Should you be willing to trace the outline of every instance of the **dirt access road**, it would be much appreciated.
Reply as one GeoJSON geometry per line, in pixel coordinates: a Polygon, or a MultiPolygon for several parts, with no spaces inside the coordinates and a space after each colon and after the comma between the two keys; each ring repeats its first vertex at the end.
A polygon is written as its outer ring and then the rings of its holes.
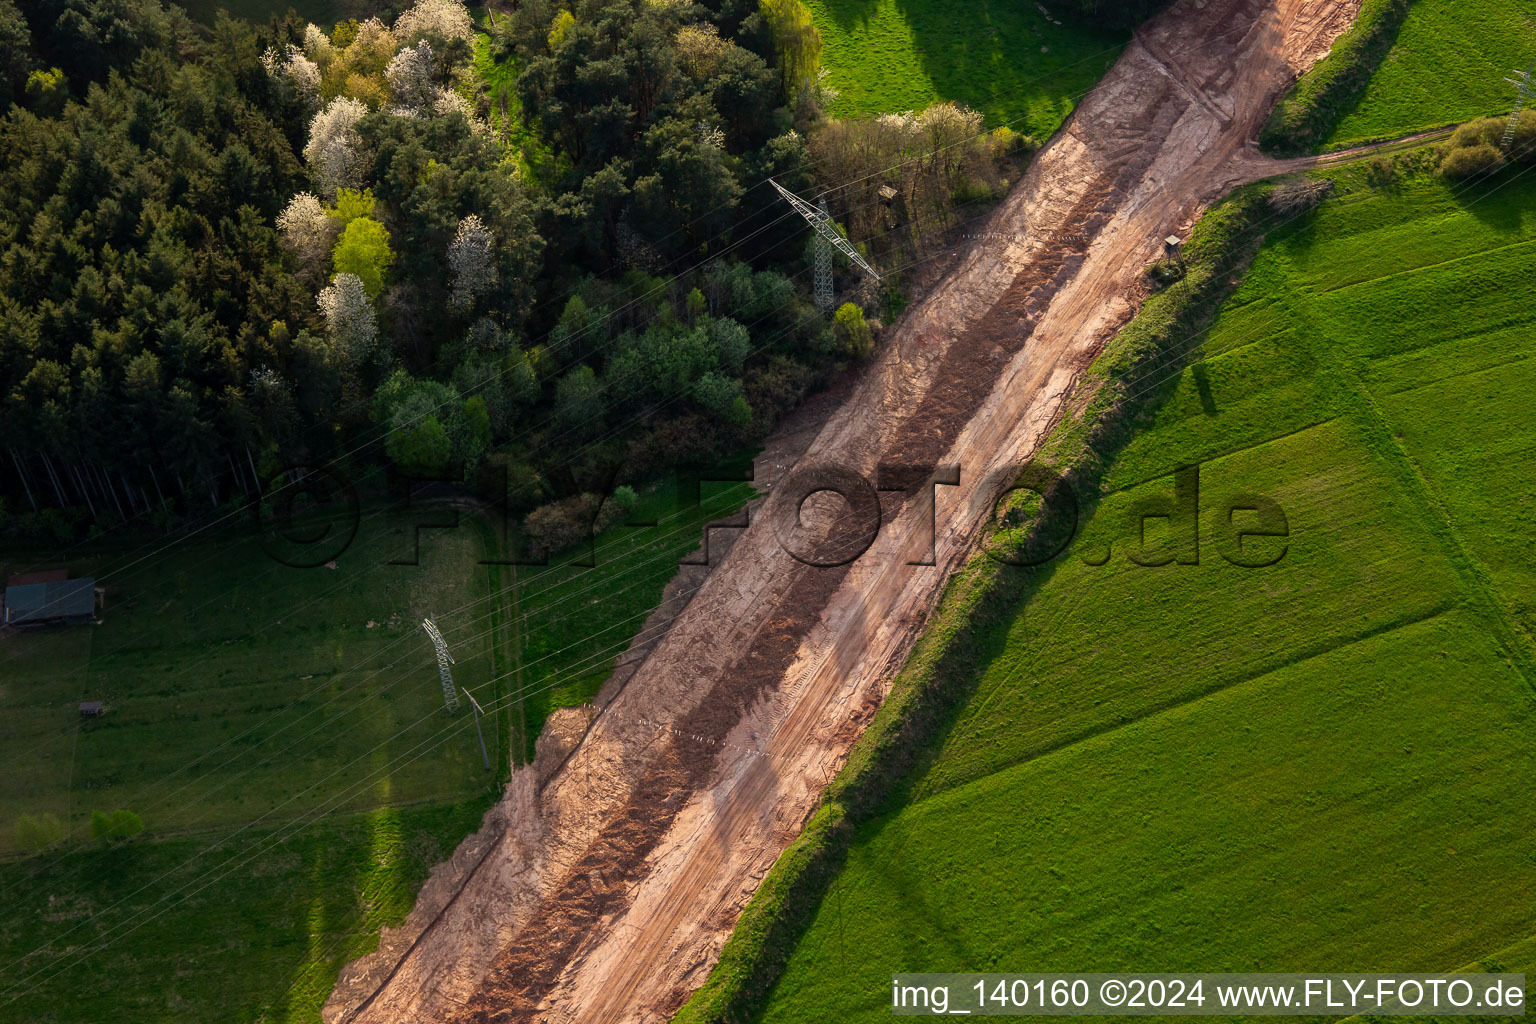
{"type": "MultiPolygon", "coordinates": [[[[875,479],[878,464],[959,465],[959,485],[938,487],[931,553],[923,503],[885,494],[889,520],[863,557],[839,569],[808,566],[786,554],[771,523],[793,496],[779,486],[635,672],[590,722],[582,716],[565,747],[554,736],[541,763],[520,771],[482,829],[432,878],[406,925],[386,934],[379,953],[349,966],[325,1010],[326,1022],[580,1021],[585,1024],[666,1020],[704,978],[747,898],[806,817],[883,695],[950,572],[974,549],[990,500],[988,475],[1027,456],[1054,420],[1078,373],[1134,311],[1140,273],[1170,234],[1184,235],[1206,206],[1236,185],[1290,167],[1263,159],[1250,144],[1282,89],[1325,53],[1356,12],[1357,0],[1181,0],[1142,30],[988,223],[948,277],[906,315],[798,464],[837,464],[875,479]]],[[[807,521],[821,523],[846,506],[824,494],[807,503],[807,521]]]]}

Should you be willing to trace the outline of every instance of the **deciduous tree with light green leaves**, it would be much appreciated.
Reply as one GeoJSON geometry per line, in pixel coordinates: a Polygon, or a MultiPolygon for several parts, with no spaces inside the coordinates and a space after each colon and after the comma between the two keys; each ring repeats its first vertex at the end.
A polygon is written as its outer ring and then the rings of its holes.
{"type": "Polygon", "coordinates": [[[792,101],[801,90],[814,86],[820,64],[822,49],[822,39],[809,10],[801,0],[761,0],[760,12],[770,28],[777,51],[785,100],[792,101]]]}
{"type": "Polygon", "coordinates": [[[388,232],[382,223],[365,216],[352,219],[340,235],[333,250],[333,271],[338,274],[348,273],[356,275],[370,298],[376,298],[383,289],[385,274],[395,259],[388,232]]]}
{"type": "Polygon", "coordinates": [[[866,357],[873,351],[873,333],[864,316],[862,309],[852,302],[847,302],[838,308],[834,316],[834,332],[848,354],[861,359],[866,357]]]}

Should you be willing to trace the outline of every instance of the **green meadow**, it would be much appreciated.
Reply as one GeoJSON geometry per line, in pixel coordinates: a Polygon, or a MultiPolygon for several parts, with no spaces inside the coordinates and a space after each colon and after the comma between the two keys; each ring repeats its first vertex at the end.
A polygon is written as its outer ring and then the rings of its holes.
{"type": "MultiPolygon", "coordinates": [[[[374,947],[378,927],[404,919],[428,870],[478,826],[513,761],[523,762],[550,710],[590,700],[709,521],[731,514],[751,493],[748,484],[703,484],[696,504],[671,480],[642,494],[634,526],[620,526],[540,567],[480,564],[503,558],[493,524],[461,512],[458,528],[422,529],[418,548],[416,525],[453,521],[447,510],[424,507],[365,510],[354,542],[327,567],[297,569],[276,563],[250,533],[77,554],[66,561],[74,575],[96,574],[109,588],[98,625],[13,633],[0,640],[0,739],[14,768],[0,782],[0,900],[11,910],[0,923],[0,1019],[64,1021],[314,1021],[341,965],[374,947]],[[434,615],[456,660],[452,674],[489,712],[484,728],[492,770],[486,771],[469,709],[446,712],[432,649],[419,624],[434,615]],[[141,815],[146,832],[127,843],[103,845],[88,840],[90,812],[122,808],[141,815]],[[56,849],[25,857],[12,827],[24,815],[54,814],[69,833],[56,849]],[[106,701],[104,717],[82,721],[75,707],[83,698],[106,701]]],[[[32,557],[0,566],[6,572],[65,561],[32,557]]]]}
{"type": "Polygon", "coordinates": [[[989,128],[1005,124],[1043,139],[1051,135],[1083,95],[1116,60],[1129,34],[1089,28],[1057,13],[1047,16],[1034,3],[984,2],[960,4],[938,0],[806,0],[822,39],[827,83],[840,93],[830,109],[835,116],[861,116],[921,109],[937,101],[955,100],[985,115],[989,128]]]}
{"type": "Polygon", "coordinates": [[[1536,0],[1415,0],[1388,54],[1377,69],[1354,109],[1342,118],[1323,148],[1334,148],[1395,137],[1479,117],[1507,113],[1515,101],[1514,87],[1501,80],[1515,69],[1525,69],[1536,57],[1536,0]]]}
{"type": "Polygon", "coordinates": [[[1153,399],[1084,515],[1074,544],[1039,575],[1010,615],[978,637],[987,654],[964,702],[886,812],[861,830],[758,1019],[775,1022],[887,1019],[893,971],[1452,970],[1483,962],[1519,970],[1536,939],[1536,789],[1536,613],[1536,423],[1531,376],[1536,320],[1520,282],[1536,274],[1536,178],[1510,173],[1469,189],[1417,177],[1375,191],[1343,169],[1340,194],[1302,224],[1277,228],[1183,372],[1143,383],[1153,399]],[[1139,537],[1132,512],[1150,497],[1173,495],[1175,469],[1199,465],[1198,549],[1184,520],[1149,519],[1139,537]],[[1255,525],[1253,495],[1275,501],[1286,516],[1286,536],[1248,536],[1234,553],[1228,524],[1255,525]]]}

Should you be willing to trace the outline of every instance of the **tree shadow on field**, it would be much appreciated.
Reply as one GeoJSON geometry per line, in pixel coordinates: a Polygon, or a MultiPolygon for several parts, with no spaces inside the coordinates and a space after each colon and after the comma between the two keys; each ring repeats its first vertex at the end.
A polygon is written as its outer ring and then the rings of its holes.
{"type": "Polygon", "coordinates": [[[958,3],[947,0],[897,0],[897,5],[909,25],[922,68],[940,96],[952,98],[986,115],[989,128],[1011,121],[1013,129],[1045,137],[1052,133],[1078,100],[1111,65],[1129,38],[1129,32],[1107,30],[1075,21],[1063,11],[1043,15],[1035,3],[992,0],[958,3]]]}
{"type": "Polygon", "coordinates": [[[829,65],[845,77],[833,83],[846,92],[844,102],[866,117],[925,105],[935,96],[961,103],[985,115],[989,129],[1006,124],[1018,131],[1044,138],[1052,134],[1079,99],[1112,64],[1129,38],[1129,32],[1072,19],[1066,10],[1023,0],[812,0],[812,10],[829,43],[841,51],[829,65]]]}
{"type": "Polygon", "coordinates": [[[1453,200],[1458,207],[1485,225],[1501,232],[1517,233],[1531,210],[1532,185],[1527,173],[1534,168],[1531,164],[1512,163],[1497,173],[1470,184],[1461,184],[1452,190],[1453,200]]]}
{"type": "Polygon", "coordinates": [[[837,24],[846,31],[857,25],[867,23],[871,14],[878,9],[881,0],[821,0],[821,5],[837,24]]]}
{"type": "Polygon", "coordinates": [[[1322,99],[1319,105],[1324,109],[1328,123],[1313,141],[1313,145],[1321,145],[1348,118],[1355,114],[1365,98],[1376,72],[1387,59],[1394,47],[1412,8],[1411,2],[1385,5],[1368,39],[1356,45],[1358,57],[1349,67],[1333,76],[1334,86],[1330,91],[1332,95],[1322,99]]]}

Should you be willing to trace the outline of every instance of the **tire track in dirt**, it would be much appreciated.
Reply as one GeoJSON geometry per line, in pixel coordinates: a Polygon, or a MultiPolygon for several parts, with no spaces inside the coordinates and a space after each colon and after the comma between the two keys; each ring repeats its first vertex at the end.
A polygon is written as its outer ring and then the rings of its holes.
{"type": "MultiPolygon", "coordinates": [[[[830,460],[874,479],[880,464],[959,464],[960,484],[937,488],[931,566],[920,565],[931,547],[920,502],[906,502],[861,558],[836,570],[802,566],[781,549],[768,519],[785,513],[794,497],[774,490],[719,567],[542,785],[538,765],[520,770],[468,849],[492,849],[475,871],[436,873],[404,928],[386,935],[382,953],[349,966],[325,1010],[325,1021],[653,1021],[667,1018],[702,980],[747,898],[803,822],[883,695],[950,572],[972,551],[993,496],[983,481],[1032,450],[1057,415],[1074,379],[1140,301],[1140,273],[1167,233],[1185,233],[1206,205],[1236,185],[1290,166],[1260,157],[1250,144],[1282,88],[1325,52],[1355,12],[1356,0],[1183,0],[1146,26],[990,219],[951,275],[909,311],[801,460],[830,460]]],[[[807,519],[824,524],[832,511],[811,500],[807,519]]]]}

